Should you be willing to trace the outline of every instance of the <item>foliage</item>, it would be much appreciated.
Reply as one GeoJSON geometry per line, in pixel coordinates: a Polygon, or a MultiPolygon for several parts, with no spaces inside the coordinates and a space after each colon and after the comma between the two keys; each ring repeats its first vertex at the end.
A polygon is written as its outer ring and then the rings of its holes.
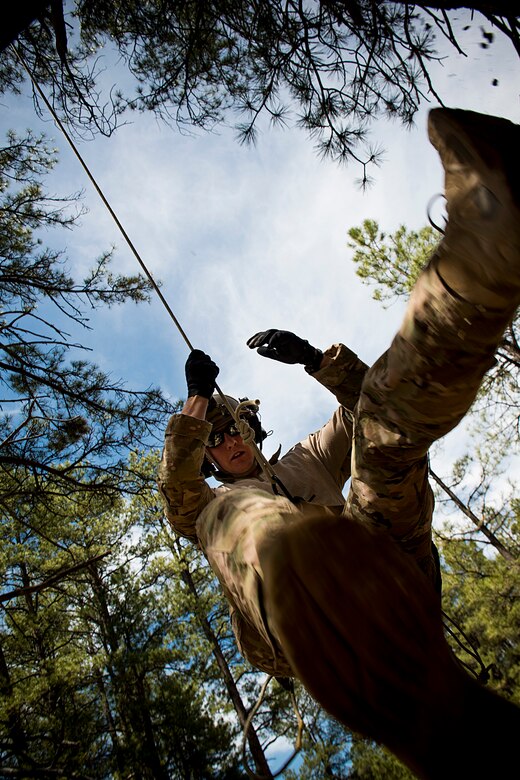
{"type": "Polygon", "coordinates": [[[387,780],[413,780],[414,774],[398,761],[396,757],[384,748],[366,739],[354,737],[352,748],[352,768],[349,774],[349,779],[356,780],[379,780],[383,778],[387,780]]]}
{"type": "Polygon", "coordinates": [[[348,234],[351,241],[347,242],[348,247],[355,250],[352,259],[357,264],[356,273],[364,283],[375,285],[373,296],[377,301],[392,301],[397,298],[409,295],[421,270],[436,247],[439,239],[432,227],[426,226],[418,231],[410,231],[402,224],[391,236],[381,231],[377,222],[366,218],[361,227],[353,227],[349,229],[348,234]]]}
{"type": "MultiPolygon", "coordinates": [[[[486,681],[489,674],[489,685],[502,695],[520,704],[520,572],[517,560],[506,560],[500,555],[486,554],[481,545],[473,541],[451,539],[440,544],[443,561],[443,602],[450,619],[463,628],[465,636],[461,637],[455,626],[454,633],[463,641],[467,651],[453,643],[458,657],[475,675],[486,681]],[[473,647],[477,649],[481,660],[476,657],[473,647]]],[[[511,526],[512,533],[516,530],[518,550],[518,521],[520,517],[517,501],[514,522],[511,526]]]]}
{"type": "Polygon", "coordinates": [[[80,493],[31,506],[31,529],[19,518],[2,517],[1,572],[6,587],[12,590],[3,597],[3,616],[0,625],[0,683],[3,693],[0,706],[0,773],[27,778],[41,776],[108,778],[136,777],[169,779],[190,777],[211,780],[240,777],[233,740],[236,730],[223,716],[225,705],[211,713],[202,662],[196,662],[202,649],[188,644],[182,628],[186,618],[186,607],[179,598],[168,603],[160,585],[157,534],[139,535],[135,514],[121,503],[115,509],[104,497],[80,493]],[[62,571],[62,576],[50,587],[40,587],[50,571],[62,571]],[[70,561],[83,561],[84,565],[71,574],[63,570],[70,561]],[[95,562],[91,553],[102,550],[110,555],[95,562]]]}
{"type": "MultiPolygon", "coordinates": [[[[353,160],[362,166],[362,183],[368,182],[367,166],[380,162],[381,150],[368,139],[369,124],[379,117],[396,118],[409,126],[422,100],[429,94],[439,101],[431,73],[432,64],[441,59],[439,41],[453,53],[463,50],[453,28],[459,12],[428,1],[414,4],[376,0],[323,0],[303,3],[274,0],[258,3],[253,0],[190,2],[78,0],[68,6],[56,2],[17,37],[18,52],[38,83],[50,85],[54,106],[77,131],[111,133],[125,109],[150,110],[184,130],[195,127],[210,128],[224,122],[233,124],[241,142],[255,142],[261,116],[273,124],[302,126],[315,141],[318,152],[338,160],[353,160]],[[104,95],[100,57],[115,52],[123,66],[109,95],[104,95]]],[[[519,19],[502,0],[486,3],[475,0],[464,7],[475,9],[484,47],[490,47],[497,32],[508,37],[520,53],[519,19]]],[[[0,61],[0,88],[17,90],[25,77],[22,64],[11,48],[6,48],[0,61]]]]}
{"type": "Polygon", "coordinates": [[[297,769],[288,769],[284,776],[285,780],[321,780],[325,778],[344,780],[352,778],[368,780],[384,778],[390,780],[410,780],[415,777],[397,758],[384,748],[347,730],[337,721],[329,716],[314,702],[307,695],[303,700],[302,711],[305,715],[306,728],[304,742],[304,751],[297,769]]]}
{"type": "Polygon", "coordinates": [[[494,449],[517,450],[520,443],[520,417],[518,392],[520,384],[520,314],[518,311],[508,327],[496,353],[496,362],[484,378],[474,410],[479,417],[479,427],[490,431],[494,438],[494,449]]]}
{"type": "Polygon", "coordinates": [[[458,538],[477,541],[481,544],[489,545],[507,561],[512,562],[518,559],[520,552],[520,540],[516,526],[516,500],[517,486],[513,480],[504,475],[504,454],[500,449],[494,450],[485,446],[477,446],[472,455],[467,454],[460,458],[453,464],[450,476],[443,480],[430,468],[430,473],[432,478],[441,489],[437,497],[437,508],[442,511],[446,505],[454,501],[466,520],[459,519],[456,532],[453,528],[451,533],[458,538]]]}
{"type": "Polygon", "coordinates": [[[44,246],[40,233],[52,227],[72,227],[80,211],[77,206],[78,195],[62,199],[45,192],[41,181],[56,161],[45,140],[30,133],[23,139],[11,133],[6,146],[0,150],[0,339],[0,377],[2,416],[0,420],[0,463],[4,511],[17,513],[18,500],[31,502],[31,496],[44,490],[66,494],[71,488],[117,495],[142,489],[142,476],[127,467],[126,454],[137,447],[157,441],[158,427],[172,408],[154,388],[141,391],[128,390],[81,356],[86,348],[72,340],[69,330],[88,330],[88,320],[84,310],[131,301],[136,303],[148,300],[149,284],[140,277],[117,276],[110,271],[110,254],[104,254],[82,282],[73,280],[62,253],[44,246]]]}
{"type": "Polygon", "coordinates": [[[313,780],[319,778],[337,778],[341,780],[349,776],[350,754],[352,742],[352,735],[338,722],[330,717],[307,695],[303,695],[301,705],[302,714],[306,727],[304,734],[303,749],[297,769],[289,768],[283,777],[287,780],[313,780]]]}

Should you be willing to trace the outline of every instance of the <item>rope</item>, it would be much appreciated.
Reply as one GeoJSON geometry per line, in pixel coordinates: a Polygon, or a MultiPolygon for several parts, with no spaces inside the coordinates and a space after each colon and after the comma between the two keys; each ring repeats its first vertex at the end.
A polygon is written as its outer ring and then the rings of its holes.
{"type": "Polygon", "coordinates": [[[246,748],[247,736],[253,719],[261,705],[264,699],[267,688],[274,676],[268,675],[262,686],[260,693],[256,702],[251,709],[249,713],[244,726],[242,742],[242,754],[245,768],[248,775],[252,780],[270,780],[279,776],[289,765],[300,751],[302,746],[302,739],[304,723],[298,707],[294,689],[291,692],[291,700],[297,719],[297,734],[294,749],[292,753],[280,768],[274,773],[268,776],[258,774],[249,767],[246,754],[246,748]]]}
{"type": "MultiPolygon", "coordinates": [[[[31,81],[55,122],[67,141],[102,201],[112,217],[123,237],[160,300],[191,352],[194,348],[187,335],[139,253],[103,192],[83,159],[72,138],[57,115],[53,107],[29,69],[27,64],[18,49],[12,43],[11,47],[18,60],[27,73],[31,81]]],[[[280,487],[288,499],[292,501],[292,497],[281,481],[275,474],[271,466],[256,444],[253,433],[253,438],[247,442],[252,449],[255,457],[265,476],[271,483],[274,492],[278,495],[280,487]]],[[[215,383],[215,388],[238,427],[247,423],[237,417],[219,386],[215,383]]]]}
{"type": "Polygon", "coordinates": [[[71,148],[98,194],[109,212],[154,290],[160,299],[190,350],[194,349],[181,325],[145,264],[106,197],[93,176],[71,137],[29,69],[28,65],[16,47],[12,44],[12,49],[31,80],[35,88],[57,125],[68,142],[71,148]]]}
{"type": "Polygon", "coordinates": [[[472,642],[459,624],[444,611],[441,612],[447,622],[443,622],[445,631],[449,634],[462,650],[464,651],[476,661],[480,667],[480,671],[476,672],[472,667],[456,655],[458,663],[476,678],[478,682],[485,684],[489,681],[491,668],[492,669],[494,664],[485,665],[483,660],[479,653],[475,643],[472,642]],[[466,646],[451,626],[453,626],[457,629],[468,644],[466,646]]]}
{"type": "Polygon", "coordinates": [[[267,480],[271,482],[271,486],[274,493],[279,495],[279,488],[290,501],[295,502],[294,498],[276,474],[272,466],[262,453],[255,440],[255,432],[246,420],[241,418],[240,415],[248,410],[253,405],[259,406],[260,400],[257,399],[253,401],[247,399],[239,403],[235,410],[233,409],[226,397],[216,384],[216,388],[223,404],[235,421],[241,437],[245,443],[249,445],[253,451],[255,458],[267,480]]]}
{"type": "Polygon", "coordinates": [[[245,444],[249,444],[255,440],[255,434],[253,429],[246,420],[240,417],[241,413],[249,409],[252,405],[259,406],[261,401],[257,398],[254,402],[248,399],[246,399],[239,403],[235,411],[238,420],[237,425],[241,438],[245,444]]]}

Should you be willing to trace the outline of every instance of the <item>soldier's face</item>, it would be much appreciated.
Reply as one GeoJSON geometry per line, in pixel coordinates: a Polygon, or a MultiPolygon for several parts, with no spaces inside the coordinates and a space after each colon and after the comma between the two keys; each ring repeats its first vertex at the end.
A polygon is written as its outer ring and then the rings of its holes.
{"type": "Polygon", "coordinates": [[[254,454],[250,446],[245,444],[239,435],[231,435],[225,431],[223,442],[215,447],[208,447],[208,453],[220,469],[234,476],[242,476],[251,472],[256,465],[254,454]]]}

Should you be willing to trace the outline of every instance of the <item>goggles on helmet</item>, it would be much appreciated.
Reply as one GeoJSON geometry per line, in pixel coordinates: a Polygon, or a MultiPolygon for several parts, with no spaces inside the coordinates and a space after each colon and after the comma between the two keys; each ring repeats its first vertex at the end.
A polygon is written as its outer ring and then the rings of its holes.
{"type": "Polygon", "coordinates": [[[227,426],[216,431],[212,430],[210,433],[207,445],[210,448],[219,447],[224,441],[224,436],[226,433],[232,437],[240,435],[240,432],[235,422],[236,421],[230,421],[227,426]]]}

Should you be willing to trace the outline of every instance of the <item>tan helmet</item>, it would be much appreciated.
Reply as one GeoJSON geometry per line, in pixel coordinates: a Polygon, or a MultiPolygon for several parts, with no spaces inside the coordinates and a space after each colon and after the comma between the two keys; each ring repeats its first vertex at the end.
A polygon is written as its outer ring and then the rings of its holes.
{"type": "MultiPolygon", "coordinates": [[[[218,431],[223,429],[234,419],[219,393],[215,393],[209,401],[208,408],[205,419],[213,425],[213,430],[218,431]]],[[[251,401],[251,406],[248,405],[247,410],[240,415],[247,420],[258,411],[259,406],[255,402],[251,401]]],[[[243,399],[238,400],[226,394],[225,398],[234,413],[243,399]]]]}
{"type": "MultiPolygon", "coordinates": [[[[245,404],[241,407],[240,418],[246,421],[253,428],[255,442],[261,448],[263,440],[268,436],[267,432],[262,428],[258,414],[259,405],[259,401],[249,401],[245,398],[238,400],[228,395],[224,395],[226,400],[234,413],[241,404],[245,404]]],[[[234,419],[219,393],[215,393],[209,401],[208,408],[206,415],[206,420],[212,424],[214,432],[224,430],[234,419]]],[[[214,466],[208,458],[205,458],[203,465],[202,472],[205,476],[210,476],[214,471],[214,466]]]]}

